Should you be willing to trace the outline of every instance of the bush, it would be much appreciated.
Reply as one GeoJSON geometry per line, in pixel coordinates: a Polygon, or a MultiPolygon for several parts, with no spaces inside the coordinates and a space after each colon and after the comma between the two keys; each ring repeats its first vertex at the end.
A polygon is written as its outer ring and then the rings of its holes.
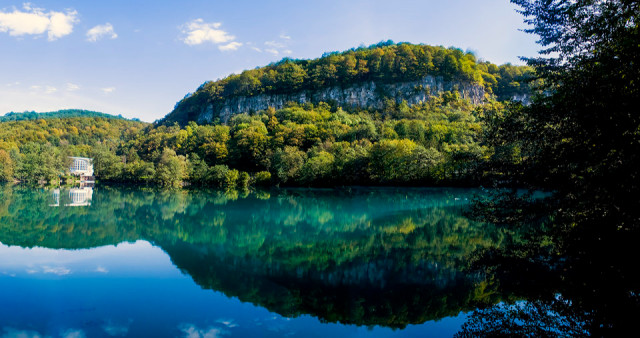
{"type": "Polygon", "coordinates": [[[255,185],[264,186],[269,186],[271,183],[271,173],[267,171],[260,171],[262,172],[257,172],[254,177],[254,179],[255,185]]]}

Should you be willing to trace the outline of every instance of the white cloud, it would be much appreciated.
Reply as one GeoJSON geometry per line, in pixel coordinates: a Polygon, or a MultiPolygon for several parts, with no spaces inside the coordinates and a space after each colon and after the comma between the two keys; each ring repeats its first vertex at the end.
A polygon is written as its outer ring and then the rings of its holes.
{"type": "Polygon", "coordinates": [[[105,88],[101,88],[102,92],[106,94],[109,94],[115,91],[117,89],[114,87],[107,87],[105,88]]]}
{"type": "Polygon", "coordinates": [[[31,88],[29,89],[34,90],[38,90],[42,87],[38,85],[33,85],[29,87],[31,88]]]}
{"type": "Polygon", "coordinates": [[[67,14],[59,12],[51,12],[49,29],[48,32],[48,40],[52,41],[69,34],[73,31],[73,24],[77,22],[77,11],[69,12],[67,14]]]}
{"type": "Polygon", "coordinates": [[[291,36],[289,36],[283,33],[284,34],[282,34],[278,37],[282,38],[280,39],[291,40],[291,36]]]}
{"type": "Polygon", "coordinates": [[[265,49],[265,53],[266,52],[270,53],[274,55],[278,55],[279,53],[279,51],[275,49],[265,49]]]}
{"type": "Polygon", "coordinates": [[[104,37],[108,37],[111,39],[115,39],[119,36],[115,32],[113,26],[109,23],[102,25],[98,25],[88,30],[86,34],[87,38],[87,41],[94,42],[104,37]]]}
{"type": "Polygon", "coordinates": [[[75,91],[81,88],[80,87],[80,86],[76,84],[71,83],[67,83],[66,88],[67,91],[75,91]]]}
{"type": "Polygon", "coordinates": [[[0,11],[0,32],[8,33],[12,36],[35,35],[40,35],[47,33],[48,40],[52,41],[67,35],[73,31],[73,25],[78,22],[77,15],[79,14],[74,10],[68,10],[66,13],[54,11],[45,12],[43,9],[31,7],[28,3],[23,6],[24,11],[19,10],[14,8],[12,12],[0,11]]]}
{"type": "Polygon", "coordinates": [[[102,273],[108,273],[108,269],[106,269],[106,268],[102,266],[98,266],[95,270],[95,272],[102,273]]]}
{"type": "Polygon", "coordinates": [[[256,47],[252,47],[250,48],[258,52],[262,52],[262,50],[260,48],[256,47]]]}
{"type": "Polygon", "coordinates": [[[51,94],[57,91],[57,88],[56,88],[52,86],[46,86],[45,90],[45,94],[51,94]]]}
{"type": "Polygon", "coordinates": [[[223,51],[227,51],[236,50],[241,46],[244,44],[237,42],[233,41],[235,42],[230,42],[229,44],[223,45],[218,46],[219,50],[223,51]]]}
{"type": "Polygon", "coordinates": [[[182,26],[182,33],[186,35],[182,40],[185,44],[193,46],[194,45],[199,45],[207,42],[215,44],[221,44],[233,42],[236,38],[220,28],[222,24],[220,23],[207,23],[202,20],[204,19],[196,19],[190,22],[189,22],[182,26]]]}

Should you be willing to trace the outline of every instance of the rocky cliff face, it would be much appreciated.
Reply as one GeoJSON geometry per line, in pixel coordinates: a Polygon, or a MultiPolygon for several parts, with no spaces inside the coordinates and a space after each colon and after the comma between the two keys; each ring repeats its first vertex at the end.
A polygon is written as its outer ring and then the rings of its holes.
{"type": "Polygon", "coordinates": [[[223,102],[209,103],[201,107],[201,111],[196,112],[196,122],[201,123],[209,123],[219,117],[222,122],[226,123],[232,115],[246,112],[263,110],[269,107],[280,109],[288,102],[306,103],[329,102],[335,102],[344,107],[382,108],[386,99],[392,98],[398,102],[405,101],[410,105],[426,102],[432,96],[445,91],[458,91],[462,97],[469,100],[474,104],[481,104],[485,96],[484,87],[476,83],[464,82],[445,81],[440,77],[427,76],[418,81],[383,84],[372,82],[363,83],[345,88],[339,86],[326,88],[314,91],[302,91],[289,94],[264,94],[252,96],[241,96],[228,99],[223,102]]]}

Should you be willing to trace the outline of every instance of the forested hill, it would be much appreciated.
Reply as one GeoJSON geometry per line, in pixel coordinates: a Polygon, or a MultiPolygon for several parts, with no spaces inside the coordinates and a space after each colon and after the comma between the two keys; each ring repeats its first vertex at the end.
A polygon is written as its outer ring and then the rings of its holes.
{"type": "Polygon", "coordinates": [[[38,113],[34,111],[28,112],[10,112],[3,116],[0,116],[0,122],[31,120],[44,119],[66,118],[81,117],[98,117],[112,119],[126,119],[120,115],[112,115],[100,112],[77,109],[66,109],[50,112],[46,112],[38,113]]]}
{"type": "Polygon", "coordinates": [[[486,98],[501,100],[527,97],[530,92],[529,81],[533,73],[530,67],[507,64],[499,66],[476,58],[473,54],[459,49],[404,43],[396,44],[389,41],[374,45],[340,52],[328,53],[319,58],[310,60],[294,60],[286,58],[276,63],[231,75],[221,80],[205,82],[193,93],[188,95],[176,104],[174,110],[159,122],[168,125],[177,122],[182,125],[192,121],[207,123],[219,121],[227,122],[233,114],[261,110],[271,107],[278,109],[291,101],[299,103],[311,102],[316,103],[321,101],[335,104],[343,107],[356,106],[360,108],[381,108],[386,99],[395,99],[398,104],[404,100],[410,104],[424,101],[445,91],[459,91],[462,97],[479,104],[486,98]]]}

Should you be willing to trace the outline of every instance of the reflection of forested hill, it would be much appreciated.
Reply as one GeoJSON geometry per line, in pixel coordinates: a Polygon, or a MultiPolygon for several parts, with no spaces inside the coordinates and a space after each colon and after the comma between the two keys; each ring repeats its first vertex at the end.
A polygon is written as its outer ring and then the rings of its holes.
{"type": "Polygon", "coordinates": [[[0,242],[11,245],[63,248],[84,248],[142,239],[155,243],[167,252],[176,266],[189,275],[202,287],[213,289],[288,316],[311,314],[325,321],[397,327],[452,315],[471,309],[480,302],[495,302],[485,283],[462,272],[467,258],[478,249],[498,246],[503,238],[497,230],[465,219],[460,212],[471,192],[462,190],[426,189],[357,189],[346,191],[292,190],[243,194],[208,191],[185,192],[147,191],[103,188],[94,190],[91,207],[49,207],[52,191],[5,187],[0,190],[0,242]]]}

